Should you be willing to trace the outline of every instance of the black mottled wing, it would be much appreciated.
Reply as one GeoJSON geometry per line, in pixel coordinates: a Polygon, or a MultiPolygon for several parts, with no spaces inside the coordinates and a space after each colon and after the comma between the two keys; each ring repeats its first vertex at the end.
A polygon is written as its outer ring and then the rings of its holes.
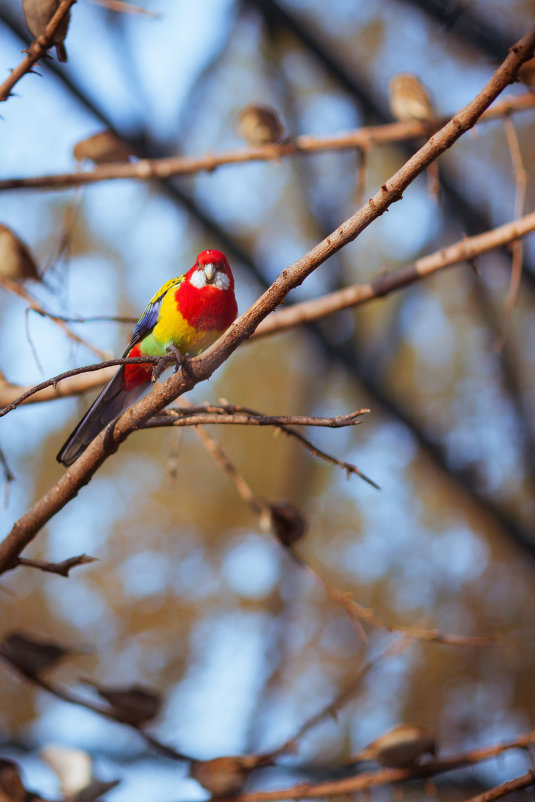
{"type": "Polygon", "coordinates": [[[173,278],[166,282],[158,291],[149,302],[142,315],[135,327],[128,345],[123,355],[125,358],[135,345],[143,340],[147,335],[151,333],[157,323],[162,300],[169,291],[184,281],[184,275],[173,278]]]}

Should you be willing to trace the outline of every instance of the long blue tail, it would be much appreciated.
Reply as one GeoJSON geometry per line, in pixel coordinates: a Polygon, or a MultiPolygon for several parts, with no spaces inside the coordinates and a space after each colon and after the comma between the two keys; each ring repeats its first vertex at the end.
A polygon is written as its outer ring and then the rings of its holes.
{"type": "Polygon", "coordinates": [[[56,457],[57,461],[69,467],[83,452],[97,435],[110,423],[137,400],[150,385],[150,381],[134,387],[129,390],[124,389],[124,366],[121,366],[117,373],[103,389],[61,448],[56,457]]]}

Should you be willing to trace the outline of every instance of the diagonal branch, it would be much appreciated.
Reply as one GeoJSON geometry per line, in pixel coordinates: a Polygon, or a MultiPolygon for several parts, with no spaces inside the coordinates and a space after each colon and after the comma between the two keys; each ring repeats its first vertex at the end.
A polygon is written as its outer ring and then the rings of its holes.
{"type": "Polygon", "coordinates": [[[16,566],[16,559],[45,523],[60,509],[77,494],[80,488],[88,482],[99,467],[129,435],[181,394],[191,389],[200,381],[206,379],[232,354],[241,343],[250,337],[260,322],[281,303],[290,291],[301,284],[314,270],[345,245],[353,240],[396,201],[401,199],[403,192],[430,163],[449,148],[468,130],[473,127],[482,113],[508,84],[513,81],[521,64],[530,57],[535,47],[535,27],[513,46],[509,54],[490,80],[470,103],[460,111],[393,175],[365,205],[307,253],[284,270],[266,291],[227,331],[217,342],[201,355],[186,363],[182,370],[154,389],[152,393],[121,416],[118,421],[99,435],[77,461],[65,473],[54,486],[20,518],[0,545],[0,573],[16,566]]]}
{"type": "MultiPolygon", "coordinates": [[[[347,308],[354,307],[385,296],[431,275],[440,270],[458,263],[472,260],[477,256],[507,244],[535,230],[535,212],[524,217],[473,237],[467,237],[447,247],[423,257],[411,265],[389,273],[381,273],[369,282],[350,286],[319,298],[299,303],[274,311],[260,323],[250,339],[254,339],[282,332],[302,324],[322,318],[347,308]]],[[[98,365],[92,365],[72,370],[32,387],[25,387],[5,382],[0,384],[0,417],[22,403],[47,401],[71,395],[76,395],[103,384],[111,378],[113,372],[102,364],[102,373],[92,377],[83,374],[98,370],[98,365]]],[[[104,364],[111,365],[122,364],[122,360],[112,360],[104,364]]],[[[121,322],[135,320],[127,318],[114,318],[121,322]]],[[[54,320],[67,320],[54,315],[54,320]]]]}
{"type": "Polygon", "coordinates": [[[477,764],[511,749],[524,748],[535,743],[535,731],[530,731],[498,745],[470,750],[410,768],[387,768],[372,772],[368,771],[340,779],[327,780],[319,783],[304,782],[290,788],[242,793],[233,797],[234,802],[276,802],[291,799],[311,799],[344,795],[384,785],[435,776],[442,773],[477,764]]]}
{"type": "Polygon", "coordinates": [[[63,19],[77,0],[60,0],[58,7],[48,23],[44,32],[32,42],[23,61],[14,69],[9,77],[0,86],[0,102],[7,100],[11,94],[13,88],[24,75],[31,71],[32,68],[46,53],[54,44],[54,35],[59,27],[63,19]]]}

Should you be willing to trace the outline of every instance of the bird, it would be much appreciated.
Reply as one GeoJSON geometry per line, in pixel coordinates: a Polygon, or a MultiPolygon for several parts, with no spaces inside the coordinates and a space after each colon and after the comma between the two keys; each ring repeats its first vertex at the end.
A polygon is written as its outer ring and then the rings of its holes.
{"type": "Polygon", "coordinates": [[[389,100],[390,108],[394,117],[401,122],[417,121],[426,122],[432,122],[436,116],[434,108],[426,88],[417,76],[410,73],[399,73],[392,78],[389,85],[389,100]]]}
{"type": "Polygon", "coordinates": [[[78,161],[90,160],[97,164],[128,162],[133,154],[132,150],[119,136],[109,129],[97,133],[78,142],[73,149],[73,156],[78,161]]]}
{"type": "Polygon", "coordinates": [[[132,725],[136,727],[142,726],[154,718],[159,713],[162,703],[160,695],[150,688],[137,685],[129,686],[103,686],[86,677],[83,682],[96,688],[99,695],[109,703],[115,716],[118,720],[132,725]]]}
{"type": "Polygon", "coordinates": [[[194,779],[215,797],[233,796],[241,790],[249,774],[255,769],[273,764],[271,755],[260,755],[251,754],[238,756],[226,756],[204,761],[192,759],[189,774],[194,779]]]}
{"type": "MultiPolygon", "coordinates": [[[[389,102],[391,111],[394,117],[401,122],[409,122],[418,121],[426,124],[427,133],[432,134],[433,124],[436,119],[436,112],[426,88],[417,76],[411,73],[401,73],[393,76],[389,84],[389,102]]],[[[437,161],[433,161],[427,168],[429,194],[439,200],[440,186],[437,161]]]]}
{"type": "MultiPolygon", "coordinates": [[[[184,357],[197,355],[207,348],[227,329],[237,316],[237,305],[234,292],[234,278],[226,256],[218,250],[205,250],[200,253],[189,271],[164,283],[150,301],[136,325],[123,357],[141,357],[146,355],[164,357],[171,353],[177,360],[177,367],[184,357]]],[[[122,365],[100,394],[69,436],[57,455],[57,461],[68,467],[78,458],[97,435],[140,397],[152,384],[154,372],[152,363],[122,365]]]]}
{"type": "Polygon", "coordinates": [[[0,656],[24,675],[34,677],[54,667],[66,657],[79,653],[58,643],[31,636],[22,632],[12,632],[3,638],[0,644],[0,656]]]}
{"type": "Polygon", "coordinates": [[[349,758],[347,764],[358,762],[372,760],[387,768],[403,768],[417,765],[427,753],[435,758],[437,749],[435,733],[430,728],[416,724],[402,724],[377,738],[355,755],[349,758]]]}
{"type": "MultiPolygon", "coordinates": [[[[25,18],[26,24],[31,34],[36,38],[45,32],[46,27],[59,6],[60,0],[22,0],[22,6],[25,18]]],[[[54,35],[53,42],[56,48],[57,59],[61,62],[67,62],[67,54],[64,44],[64,40],[67,34],[70,21],[70,9],[62,19],[54,35]]]]}
{"type": "Polygon", "coordinates": [[[236,122],[237,131],[250,146],[260,146],[268,144],[274,144],[281,141],[284,135],[284,128],[277,111],[273,108],[268,106],[256,104],[252,104],[243,108],[239,113],[236,122]]]}
{"type": "Polygon", "coordinates": [[[40,280],[40,276],[38,270],[35,260],[26,244],[16,235],[14,231],[4,224],[0,224],[0,278],[21,281],[28,279],[40,280]]]}

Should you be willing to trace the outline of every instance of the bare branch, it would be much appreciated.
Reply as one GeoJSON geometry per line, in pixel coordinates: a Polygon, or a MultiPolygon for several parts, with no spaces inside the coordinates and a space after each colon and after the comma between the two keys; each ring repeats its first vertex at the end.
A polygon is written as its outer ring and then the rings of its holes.
{"type": "MultiPolygon", "coordinates": [[[[168,178],[202,172],[213,172],[216,168],[227,165],[249,163],[253,161],[277,161],[281,158],[334,150],[355,150],[368,151],[374,146],[392,143],[429,135],[429,124],[412,121],[391,123],[366,127],[327,137],[303,135],[282,143],[228,150],[220,153],[211,153],[195,156],[142,159],[134,163],[121,163],[102,165],[90,171],[0,180],[0,190],[9,190],[25,188],[48,189],[58,190],[70,187],[77,187],[103,181],[123,179],[151,180],[168,178]]],[[[532,109],[535,105],[535,96],[531,93],[506,99],[481,114],[480,120],[490,120],[506,116],[514,112],[532,109]]],[[[437,122],[437,126],[447,123],[450,118],[446,116],[437,122]]]]}
{"type": "MultiPolygon", "coordinates": [[[[419,627],[394,626],[386,623],[377,616],[370,610],[356,603],[349,592],[341,592],[329,586],[329,592],[333,599],[342,603],[350,615],[375,627],[398,633],[409,639],[414,639],[444,644],[470,646],[485,646],[494,645],[500,640],[497,636],[467,636],[442,633],[436,629],[429,630],[419,627]]],[[[315,575],[325,584],[324,580],[314,571],[315,575]]]]}
{"type": "Polygon", "coordinates": [[[65,323],[61,316],[57,316],[50,312],[47,312],[26,288],[19,282],[4,278],[0,278],[0,284],[9,291],[17,295],[23,299],[29,304],[29,308],[41,316],[49,318],[71,339],[92,351],[102,359],[106,359],[108,354],[90,343],[78,335],[71,331],[65,323]]]}
{"type": "Polygon", "coordinates": [[[339,415],[332,417],[286,415],[270,416],[255,412],[241,411],[242,408],[234,408],[230,405],[215,406],[206,404],[200,407],[176,410],[172,408],[165,410],[162,415],[155,416],[147,421],[142,428],[155,428],[169,426],[177,427],[216,424],[251,425],[256,426],[277,426],[281,428],[288,425],[340,428],[357,425],[362,422],[357,419],[364,414],[369,413],[370,409],[363,409],[344,415],[339,415]]]}
{"type": "Polygon", "coordinates": [[[314,270],[345,245],[353,240],[397,200],[416,177],[434,160],[454,144],[464,132],[473,127],[483,112],[506,86],[515,79],[519,66],[532,55],[535,45],[535,27],[513,46],[505,60],[482,90],[393,175],[364,206],[306,254],[283,271],[266,291],[227,331],[219,340],[202,354],[184,363],[182,370],[154,388],[153,392],[133,406],[96,438],[82,455],[63,475],[56,484],[17,521],[11,531],[0,544],[0,571],[5,571],[16,566],[16,559],[45,523],[78,493],[79,489],[88,482],[99,467],[131,433],[179,396],[213,373],[243,341],[250,337],[261,321],[282,302],[289,292],[304,281],[314,270]]]}
{"type": "Polygon", "coordinates": [[[139,733],[146,743],[153,748],[155,752],[165,757],[180,761],[191,761],[190,757],[161,742],[156,738],[148,733],[140,726],[117,717],[111,706],[89,701],[71,690],[51,681],[36,673],[30,673],[20,670],[14,665],[10,663],[27,681],[41,688],[62,701],[84,708],[117,723],[129,727],[139,733]]]}
{"type": "MultiPolygon", "coordinates": [[[[315,446],[299,432],[295,431],[287,423],[292,421],[289,415],[285,421],[283,416],[271,419],[254,410],[246,407],[226,404],[222,406],[229,415],[225,423],[233,423],[246,424],[249,420],[254,421],[253,425],[273,425],[287,435],[296,439],[308,450],[314,455],[333,465],[340,467],[348,473],[357,475],[378,490],[378,485],[363,473],[352,463],[337,459],[315,446]],[[268,420],[265,424],[262,420],[268,420]]],[[[356,418],[370,411],[363,409],[344,416],[338,416],[334,418],[319,418],[295,417],[294,421],[299,425],[316,425],[337,428],[360,423],[356,418]],[[311,421],[318,420],[317,424],[311,421]]],[[[164,415],[157,418],[150,419],[143,427],[151,428],[152,421],[156,419],[157,425],[188,425],[180,422],[181,416],[177,417],[175,411],[174,415],[169,415],[171,421],[167,422],[168,415],[164,415]]],[[[201,424],[222,422],[221,419],[210,419],[210,415],[198,416],[197,424],[201,424]]],[[[215,411],[218,407],[210,407],[211,411],[215,411]]]]}
{"type": "Polygon", "coordinates": [[[475,796],[470,798],[469,802],[491,802],[517,790],[528,787],[535,784],[535,771],[529,771],[529,772],[513,780],[504,783],[475,796]]]}
{"type": "Polygon", "coordinates": [[[335,698],[305,722],[293,736],[276,749],[269,753],[272,758],[276,757],[285,752],[291,752],[303,736],[313,728],[329,717],[334,717],[357,693],[367,675],[386,659],[398,656],[408,647],[408,641],[402,637],[393,642],[382,652],[378,656],[363,663],[349,683],[337,694],[335,698]]]}
{"type": "Polygon", "coordinates": [[[92,563],[99,559],[85,554],[81,554],[64,560],[58,563],[32,559],[22,558],[18,560],[19,565],[30,567],[46,572],[57,574],[68,578],[71,569],[75,567],[92,563]]]}
{"type": "Polygon", "coordinates": [[[75,4],[77,0],[60,0],[58,7],[46,27],[45,32],[35,39],[28,48],[27,55],[17,68],[14,69],[9,77],[0,86],[0,102],[8,99],[14,87],[23,76],[29,72],[39,59],[43,57],[46,53],[54,44],[54,35],[60,26],[63,19],[68,13],[70,8],[75,4]]]}
{"type": "Polygon", "coordinates": [[[302,798],[307,799],[347,794],[388,784],[430,777],[449,771],[476,764],[494,757],[510,749],[523,748],[535,743],[535,729],[504,743],[488,747],[475,749],[409,768],[383,769],[373,772],[361,772],[355,775],[334,780],[329,780],[318,783],[303,782],[290,788],[245,793],[241,793],[233,797],[234,802],[277,802],[281,800],[302,798]]]}
{"type": "Polygon", "coordinates": [[[114,359],[78,368],[72,369],[42,382],[28,389],[0,410],[0,417],[5,415],[24,402],[33,395],[39,393],[52,386],[56,392],[56,386],[59,382],[72,377],[89,372],[98,371],[102,371],[107,368],[124,364],[144,364],[151,363],[156,365],[160,362],[160,358],[147,355],[146,357],[122,358],[114,359]]]}
{"type": "Polygon", "coordinates": [[[467,237],[447,247],[421,258],[413,264],[390,273],[381,273],[374,279],[366,283],[350,286],[316,299],[299,303],[276,311],[260,323],[255,332],[255,338],[287,330],[303,323],[318,319],[350,307],[355,307],[403,288],[449,266],[463,262],[468,262],[482,254],[517,240],[535,230],[535,211],[524,217],[478,235],[467,237]]]}
{"type": "MultiPolygon", "coordinates": [[[[527,179],[527,173],[524,166],[519,142],[514,124],[510,117],[506,116],[503,122],[507,141],[513,167],[516,185],[515,210],[515,217],[519,218],[525,210],[527,179]]],[[[522,274],[523,244],[521,240],[517,240],[513,243],[512,252],[512,261],[510,283],[506,299],[502,331],[501,337],[494,347],[497,352],[502,350],[509,324],[518,296],[522,274]]]]}

